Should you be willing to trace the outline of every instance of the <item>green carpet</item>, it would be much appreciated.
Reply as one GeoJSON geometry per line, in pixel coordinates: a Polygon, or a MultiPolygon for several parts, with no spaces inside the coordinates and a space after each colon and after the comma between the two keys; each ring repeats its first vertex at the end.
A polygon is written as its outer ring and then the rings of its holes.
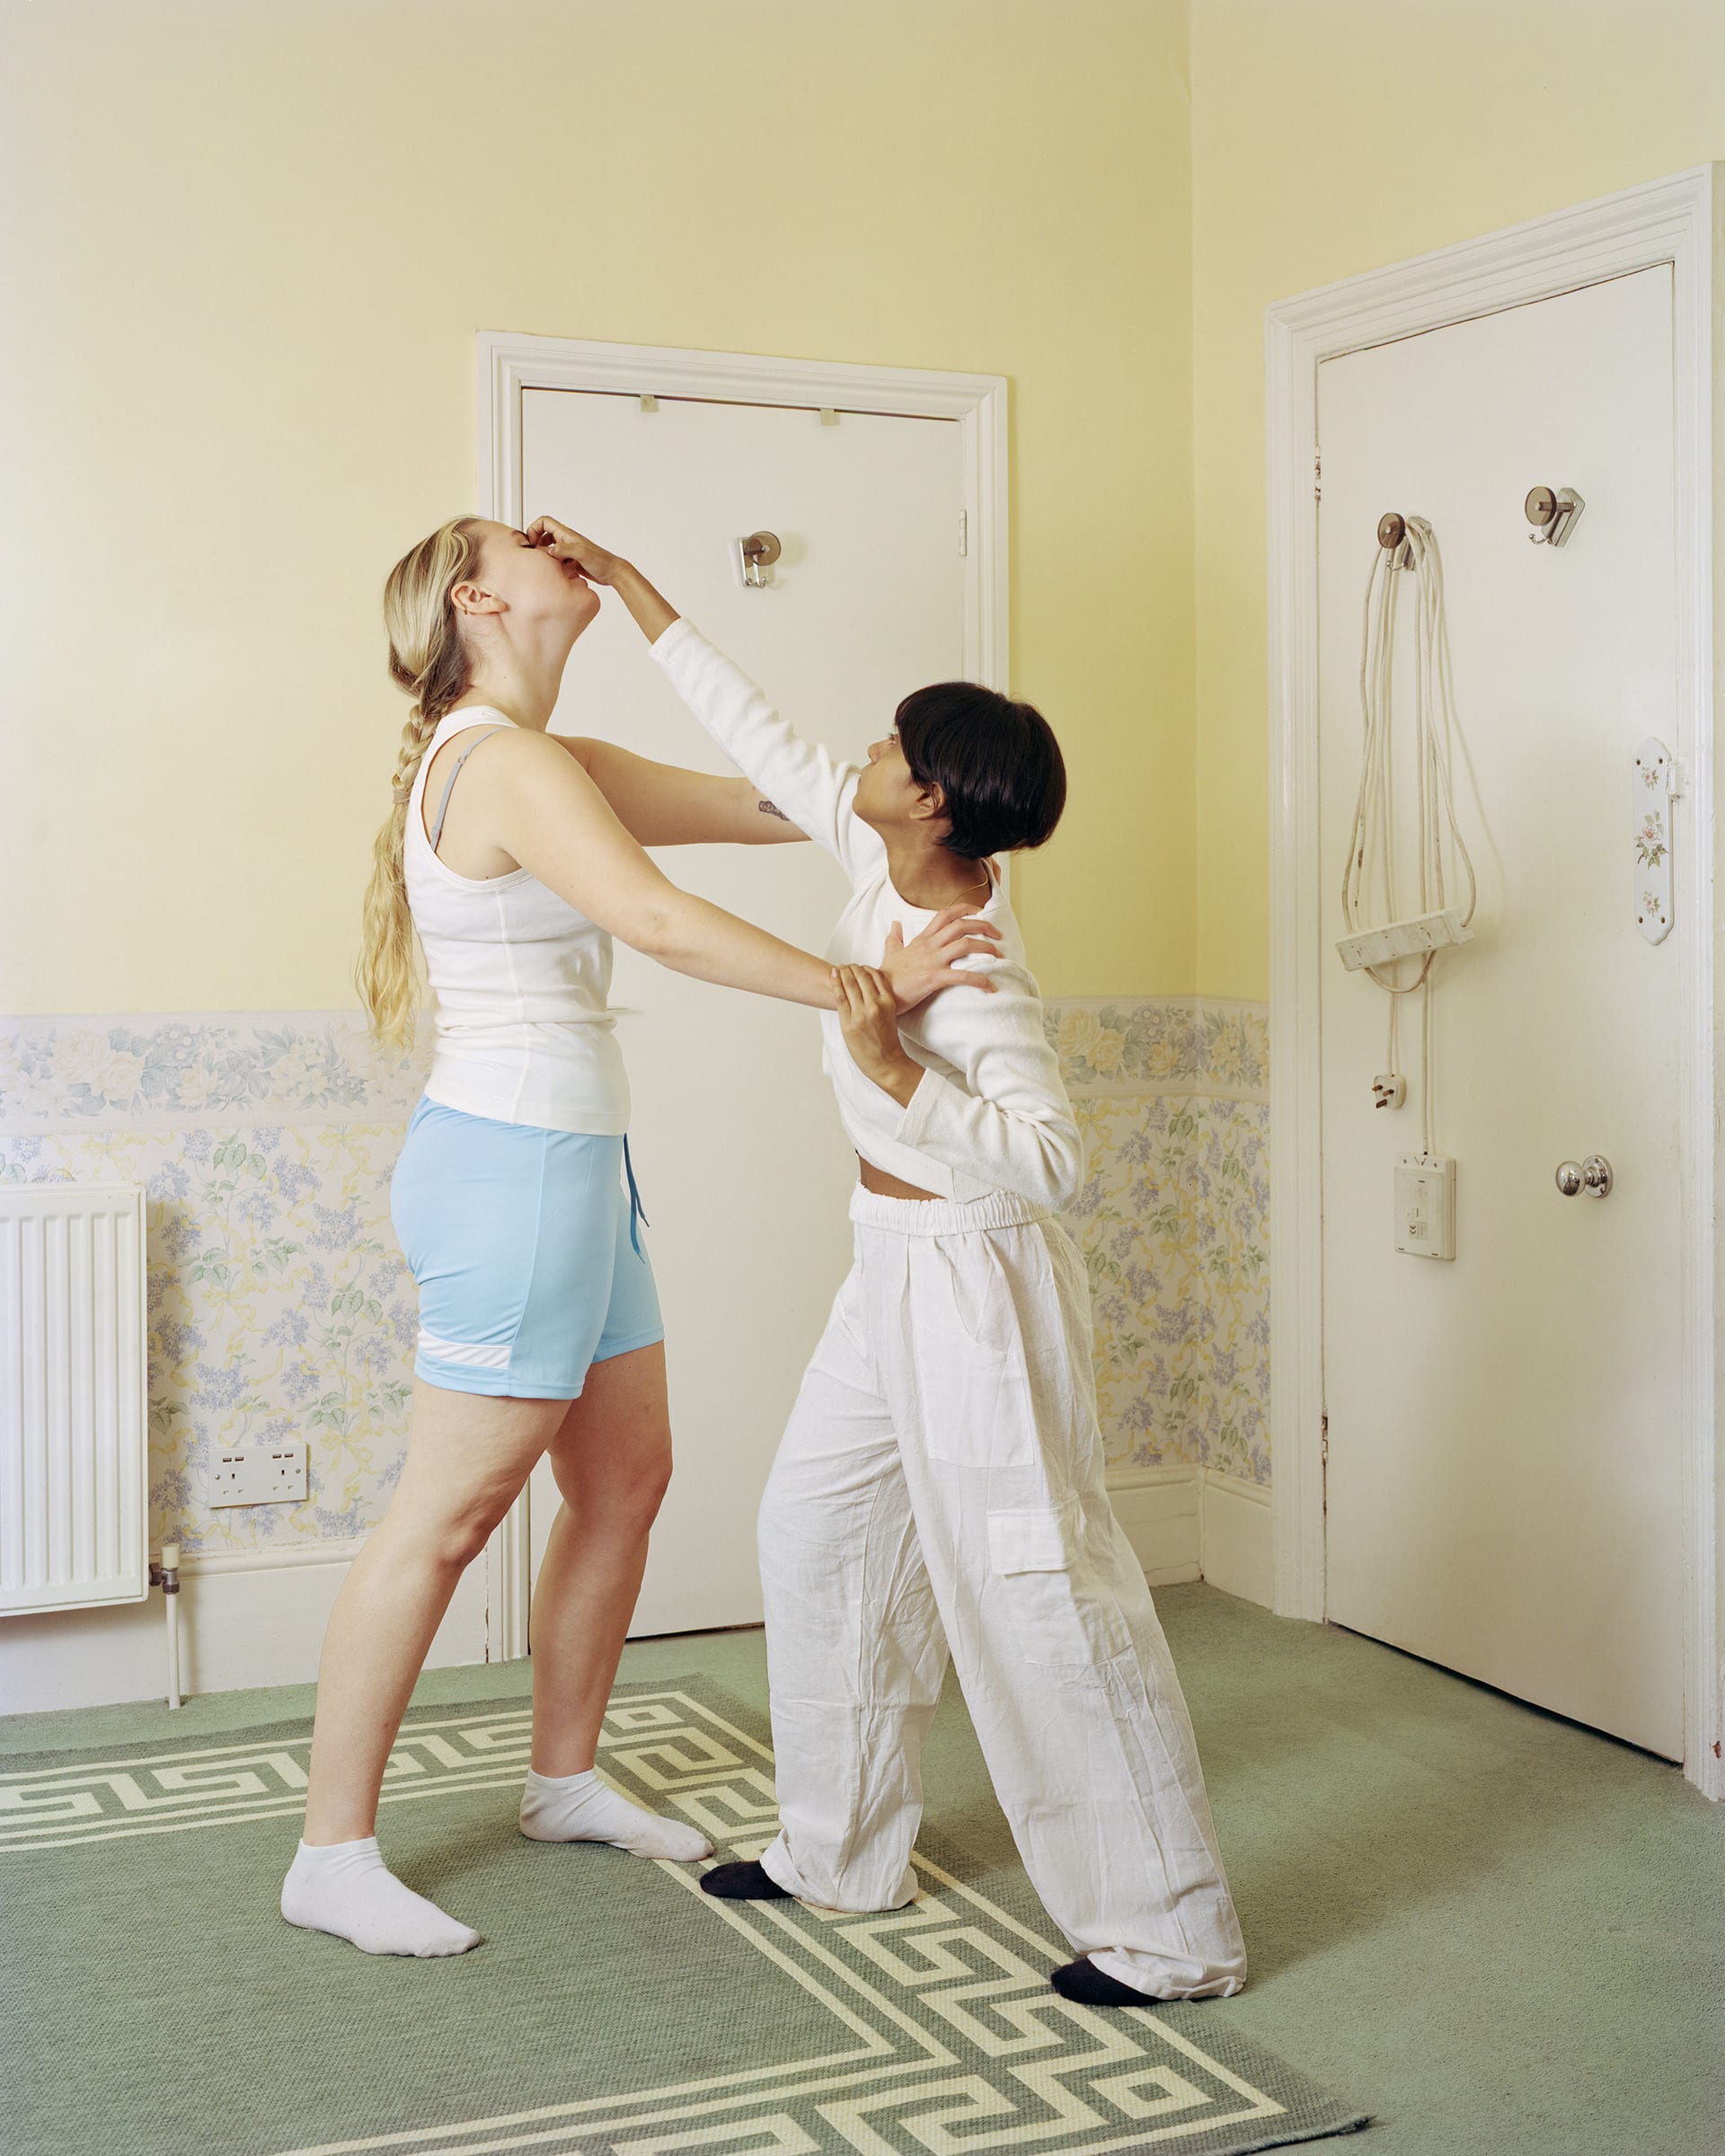
{"type": "MultiPolygon", "coordinates": [[[[179,1730],[127,1746],[10,1755],[0,1780],[0,1874],[5,1886],[4,2015],[9,2056],[0,2127],[12,2156],[275,2152],[694,2149],[898,2152],[944,2146],[1229,2156],[1352,2129],[1362,2116],[1242,2036],[1223,2002],[1102,2014],[1057,1999],[1045,1978],[1066,1954],[1015,1863],[998,1869],[932,1833],[918,1851],[920,1899],[905,1911],[862,1919],[783,1904],[724,1904],[699,1894],[695,1869],[523,1842],[512,1819],[530,1729],[526,1705],[482,1700],[411,1714],[391,1758],[379,1829],[403,1878],[482,1930],[487,1944],[466,1957],[428,1963],[366,1958],[339,1940],[289,1931],[271,1907],[302,1801],[310,1727],[302,1717],[210,1741],[179,1730]]],[[[618,1687],[606,1718],[599,1763],[618,1788],[702,1826],[724,1857],[756,1854],[775,1827],[765,1724],[704,1675],[618,1687]]]]}
{"type": "MultiPolygon", "coordinates": [[[[1204,1586],[1158,1590],[1156,1600],[1186,1685],[1252,1966],[1247,1991],[1215,2009],[1247,2037],[1358,2101],[1374,2124],[1352,2147],[1390,2156],[1721,2156],[1725,2101],[1725,1816],[1663,1763],[1346,1632],[1279,1620],[1204,1586]]],[[[170,1997],[229,1952],[228,1934],[176,1933],[173,1909],[127,1902],[123,1864],[88,1885],[93,1911],[115,1946],[96,1976],[40,1994],[63,2050],[105,2042],[108,1986],[146,1986],[157,1998],[150,2041],[124,2069],[139,2085],[199,2092],[185,2055],[201,2010],[170,1997]]],[[[194,1697],[178,1715],[147,1704],[0,1719],[0,1772],[51,1747],[93,1758],[148,1737],[201,1743],[310,1711],[310,1686],[194,1697]]],[[[1009,1870],[1013,1855],[957,1689],[951,1686],[924,1754],[930,1844],[958,1850],[968,1878],[1009,1870]]],[[[700,1672],[760,1712],[766,1700],[762,1639],[754,1631],[634,1642],[624,1652],[623,1680],[653,1684],[700,1672]]],[[[464,1915],[464,1849],[438,1827],[411,1825],[440,1807],[408,1802],[385,1816],[385,1846],[464,1915]]],[[[529,1683],[525,1664],[429,1671],[416,1691],[412,1719],[460,1702],[520,1703],[529,1683]]],[[[312,2075],[296,1960],[283,2001],[282,2040],[312,2075]]],[[[19,2023],[0,2024],[0,2119],[19,2023]]],[[[220,2060],[218,2083],[252,2072],[248,2050],[220,2060]]],[[[228,2156],[216,2140],[190,2133],[185,2156],[228,2156]]],[[[0,1867],[0,1943],[16,1934],[0,1867]]],[[[254,1948],[266,1912],[252,1903],[241,1931],[254,1948]]]]}

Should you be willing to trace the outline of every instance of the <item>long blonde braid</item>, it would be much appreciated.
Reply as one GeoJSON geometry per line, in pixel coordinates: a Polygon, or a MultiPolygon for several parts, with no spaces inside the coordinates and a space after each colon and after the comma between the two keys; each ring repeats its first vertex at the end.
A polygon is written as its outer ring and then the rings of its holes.
{"type": "Polygon", "coordinates": [[[415,699],[402,732],[392,787],[392,808],[376,834],[363,909],[362,943],[353,978],[375,1038],[385,1047],[405,1051],[414,1038],[420,998],[420,971],[402,864],[406,817],[414,782],[437,725],[471,686],[471,667],[450,595],[455,585],[472,573],[477,562],[481,526],[473,517],[448,521],[413,548],[390,572],[383,596],[390,678],[415,699]]]}

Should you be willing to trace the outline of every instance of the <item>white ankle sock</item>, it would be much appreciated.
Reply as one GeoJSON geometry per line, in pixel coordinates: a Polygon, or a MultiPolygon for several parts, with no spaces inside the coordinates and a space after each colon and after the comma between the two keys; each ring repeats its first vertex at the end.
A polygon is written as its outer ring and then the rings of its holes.
{"type": "Polygon", "coordinates": [[[281,1913],[291,1923],[335,1934],[370,1953],[431,1957],[462,1953],[482,1942],[479,1934],[447,1916],[436,1904],[410,1889],[387,1869],[374,1838],[312,1848],[302,1840],[282,1887],[281,1913]]]}
{"type": "Polygon", "coordinates": [[[712,1844],[696,1829],[645,1810],[608,1788],[594,1771],[564,1777],[544,1777],[529,1769],[522,1798],[519,1829],[528,1837],[544,1841],[599,1841],[651,1858],[692,1862],[712,1854],[712,1844]]]}

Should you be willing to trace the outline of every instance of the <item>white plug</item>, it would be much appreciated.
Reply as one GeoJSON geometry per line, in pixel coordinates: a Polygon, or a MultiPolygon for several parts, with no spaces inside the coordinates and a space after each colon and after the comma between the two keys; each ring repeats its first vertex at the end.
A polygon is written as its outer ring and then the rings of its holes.
{"type": "Polygon", "coordinates": [[[1388,1108],[1399,1109],[1406,1104],[1407,1086],[1405,1078],[1394,1073],[1377,1075],[1373,1082],[1374,1106],[1378,1109],[1388,1108]]]}

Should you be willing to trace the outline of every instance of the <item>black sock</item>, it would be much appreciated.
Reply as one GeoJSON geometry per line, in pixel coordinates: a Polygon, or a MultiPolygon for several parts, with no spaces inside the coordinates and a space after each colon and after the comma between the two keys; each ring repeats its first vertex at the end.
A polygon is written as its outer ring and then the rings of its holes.
{"type": "Polygon", "coordinates": [[[1053,1970],[1050,1978],[1051,1984],[1061,1996],[1087,2005],[1111,2007],[1153,2007],[1163,2001],[1121,1983],[1096,1967],[1088,1958],[1081,1958],[1053,1970]]]}
{"type": "Polygon", "coordinates": [[[737,1861],[716,1863],[701,1876],[701,1890],[716,1897],[730,1899],[771,1899],[793,1898],[772,1878],[757,1861],[737,1861]]]}

